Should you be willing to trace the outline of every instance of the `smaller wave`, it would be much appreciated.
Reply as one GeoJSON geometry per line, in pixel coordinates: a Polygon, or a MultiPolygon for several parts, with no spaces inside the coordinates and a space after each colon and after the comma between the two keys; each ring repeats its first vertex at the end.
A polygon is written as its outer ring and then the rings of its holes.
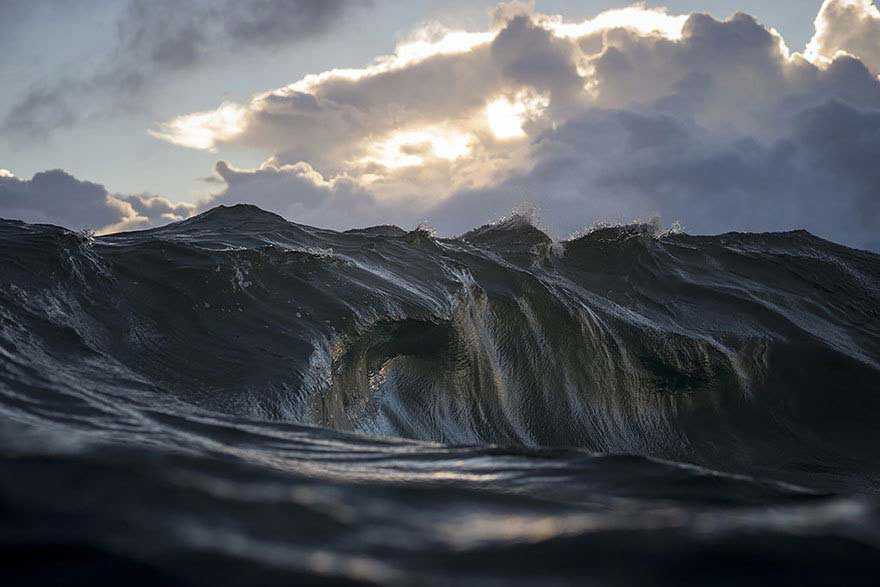
{"type": "Polygon", "coordinates": [[[669,236],[684,233],[684,226],[680,221],[676,221],[667,227],[665,227],[661,216],[654,216],[647,220],[636,218],[629,222],[605,220],[598,220],[587,226],[575,231],[563,240],[572,241],[595,234],[608,234],[614,232],[628,234],[637,234],[659,239],[669,236]]]}

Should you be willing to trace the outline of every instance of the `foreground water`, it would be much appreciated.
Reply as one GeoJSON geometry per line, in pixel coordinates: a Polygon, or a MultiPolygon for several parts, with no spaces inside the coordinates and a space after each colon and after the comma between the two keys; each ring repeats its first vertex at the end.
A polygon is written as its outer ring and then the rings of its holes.
{"type": "Polygon", "coordinates": [[[706,237],[658,233],[648,225],[610,227],[558,244],[518,215],[451,240],[388,226],[340,233],[297,225],[248,205],[217,209],[161,229],[96,238],[54,227],[0,220],[0,543],[11,562],[0,572],[6,584],[89,583],[120,580],[135,584],[549,584],[738,585],[747,580],[789,584],[875,584],[880,567],[880,424],[880,256],[835,245],[804,232],[706,237]]]}

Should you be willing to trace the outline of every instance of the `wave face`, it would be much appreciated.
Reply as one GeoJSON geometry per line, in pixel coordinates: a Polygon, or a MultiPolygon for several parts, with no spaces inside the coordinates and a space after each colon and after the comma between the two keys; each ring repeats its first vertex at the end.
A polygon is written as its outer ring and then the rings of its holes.
{"type": "MultiPolygon", "coordinates": [[[[219,580],[377,583],[552,582],[727,584],[777,571],[811,584],[849,568],[851,584],[876,567],[880,529],[874,496],[880,486],[880,256],[835,245],[804,232],[703,237],[659,233],[648,224],[600,228],[574,240],[558,243],[516,215],[450,240],[388,226],[339,233],[298,225],[248,205],[217,209],[162,228],[97,238],[51,226],[0,220],[0,444],[3,448],[0,510],[11,516],[7,544],[42,557],[65,555],[84,577],[141,576],[200,584],[219,580]],[[638,568],[615,559],[619,554],[647,561],[638,568]]],[[[16,576],[33,580],[24,564],[16,576]]]]}

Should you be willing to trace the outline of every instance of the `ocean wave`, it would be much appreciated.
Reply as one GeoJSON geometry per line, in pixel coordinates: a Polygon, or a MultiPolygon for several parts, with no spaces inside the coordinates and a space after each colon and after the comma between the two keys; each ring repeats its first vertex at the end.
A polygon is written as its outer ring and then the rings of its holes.
{"type": "MultiPolygon", "coordinates": [[[[335,542],[323,563],[297,546],[281,558],[306,575],[371,582],[409,582],[422,554],[433,548],[483,551],[491,545],[575,541],[616,528],[644,536],[647,524],[668,524],[680,534],[695,537],[707,523],[727,539],[749,526],[722,513],[695,513],[723,503],[775,503],[795,519],[797,508],[830,509],[821,527],[876,513],[871,501],[827,501],[822,492],[873,494],[880,485],[880,427],[880,256],[830,243],[805,232],[694,236],[644,223],[599,226],[565,241],[555,241],[527,214],[518,213],[448,240],[422,228],[409,232],[389,225],[340,233],[295,224],[251,206],[216,209],[159,229],[97,237],[48,226],[0,220],[0,407],[7,424],[0,428],[9,470],[34,482],[62,483],[76,473],[110,477],[110,488],[85,484],[99,492],[128,488],[146,496],[152,473],[178,495],[154,506],[171,511],[190,498],[265,504],[287,499],[274,494],[279,474],[296,476],[297,505],[284,510],[305,524],[349,524],[360,534],[377,521],[363,512],[319,523],[317,500],[356,500],[343,486],[319,498],[309,489],[313,476],[341,483],[439,484],[465,492],[462,518],[392,524],[403,537],[424,523],[432,531],[407,557],[357,556],[335,542]],[[584,501],[634,500],[625,516],[584,510],[584,501]],[[679,499],[678,521],[637,503],[679,499]],[[148,456],[154,449],[168,455],[168,471],[154,471],[148,456]],[[481,497],[483,490],[554,505],[536,507],[533,502],[481,497]],[[49,472],[41,472],[32,459],[53,459],[49,472]],[[211,465],[219,457],[239,464],[211,465]]],[[[281,570],[269,547],[191,525],[177,540],[281,570]]],[[[382,498],[368,490],[371,507],[427,507],[430,498],[382,498]]],[[[263,540],[272,541],[271,523],[252,511],[263,540]]],[[[2,488],[19,503],[31,503],[10,481],[2,488]]]]}

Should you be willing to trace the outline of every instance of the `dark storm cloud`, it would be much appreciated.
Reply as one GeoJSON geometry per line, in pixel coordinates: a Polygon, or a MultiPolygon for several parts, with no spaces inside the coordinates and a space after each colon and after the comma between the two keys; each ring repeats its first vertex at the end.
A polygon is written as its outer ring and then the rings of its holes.
{"type": "Polygon", "coordinates": [[[512,85],[523,85],[544,88],[551,87],[555,88],[582,84],[576,70],[576,55],[571,42],[555,37],[551,31],[535,25],[528,16],[517,16],[500,31],[490,47],[492,59],[502,78],[512,85]]]}
{"type": "MultiPolygon", "coordinates": [[[[89,110],[83,103],[107,102],[109,106],[129,108],[143,100],[153,84],[165,76],[191,70],[211,61],[242,51],[277,47],[304,41],[323,34],[350,9],[371,4],[370,0],[130,0],[122,12],[117,25],[117,46],[110,51],[112,61],[86,78],[61,78],[33,88],[7,112],[1,127],[4,132],[25,136],[45,136],[55,129],[71,125],[89,110]]],[[[57,5],[57,0],[39,0],[29,3],[13,1],[9,6],[0,5],[0,22],[20,20],[40,9],[57,5]]]]}
{"type": "Polygon", "coordinates": [[[21,220],[32,223],[49,223],[73,229],[92,229],[100,231],[112,231],[146,227],[183,218],[192,214],[193,206],[185,204],[173,204],[162,198],[143,196],[125,196],[109,193],[103,185],[79,180],[62,170],[51,170],[35,174],[31,180],[25,180],[0,174],[0,217],[21,220]]]}
{"type": "Polygon", "coordinates": [[[877,234],[880,229],[880,170],[876,155],[880,150],[880,109],[863,110],[841,101],[831,101],[798,113],[793,119],[791,133],[768,144],[748,137],[721,139],[692,124],[676,120],[663,113],[648,114],[630,111],[591,111],[539,139],[539,161],[533,169],[490,188],[460,192],[439,206],[428,216],[442,232],[463,232],[476,222],[488,221],[516,206],[525,196],[541,205],[547,222],[566,233],[597,220],[627,221],[660,213],[667,221],[682,221],[687,230],[698,233],[783,230],[804,227],[819,235],[854,246],[878,250],[877,234]]]}
{"type": "Polygon", "coordinates": [[[52,170],[35,174],[31,180],[24,180],[0,177],[0,216],[24,220],[30,222],[63,224],[72,228],[101,227],[118,222],[121,218],[120,210],[108,206],[109,194],[103,186],[85,181],[80,181],[61,170],[52,170]]]}
{"type": "Polygon", "coordinates": [[[827,208],[842,200],[846,202],[849,195],[852,216],[855,221],[852,226],[838,226],[838,232],[849,230],[856,234],[864,233],[866,239],[876,238],[880,229],[880,166],[877,161],[880,150],[880,109],[862,110],[841,102],[835,101],[802,113],[799,117],[798,143],[803,147],[806,165],[812,169],[820,169],[833,179],[834,191],[826,194],[813,194],[819,197],[818,205],[827,208]]]}

